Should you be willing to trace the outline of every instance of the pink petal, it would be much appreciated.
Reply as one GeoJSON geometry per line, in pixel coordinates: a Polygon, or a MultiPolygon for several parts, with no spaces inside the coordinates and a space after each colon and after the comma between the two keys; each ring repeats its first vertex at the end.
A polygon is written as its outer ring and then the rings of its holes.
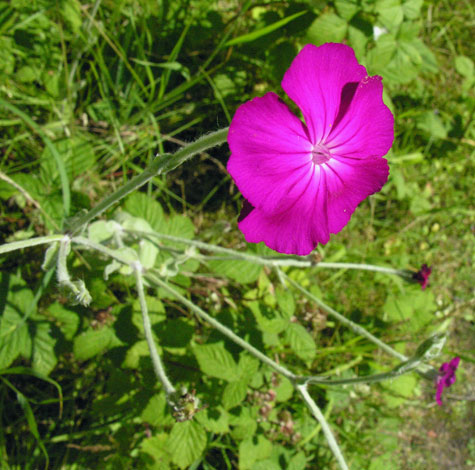
{"type": "Polygon", "coordinates": [[[296,57],[285,74],[282,82],[282,86],[286,93],[298,106],[301,110],[308,128],[309,135],[312,143],[317,144],[324,140],[329,133],[339,113],[343,87],[350,83],[359,83],[367,74],[365,68],[358,63],[353,50],[348,45],[329,43],[318,47],[310,44],[305,46],[296,57]]]}
{"type": "Polygon", "coordinates": [[[442,406],[442,402],[441,397],[442,399],[442,394],[444,387],[444,385],[443,384],[439,382],[436,387],[436,401],[439,406],[442,406]]]}
{"type": "Polygon", "coordinates": [[[449,365],[453,372],[455,372],[457,369],[459,365],[460,361],[460,357],[454,357],[449,363],[449,365]]]}
{"type": "Polygon", "coordinates": [[[247,242],[252,243],[258,243],[262,241],[270,248],[281,253],[303,255],[307,255],[314,249],[316,242],[312,239],[307,217],[304,217],[301,211],[291,210],[275,215],[269,215],[259,209],[256,208],[238,223],[238,227],[243,233],[247,242]]]}
{"type": "Polygon", "coordinates": [[[383,86],[381,77],[367,77],[358,84],[353,97],[348,96],[351,102],[346,102],[343,107],[347,107],[346,112],[338,120],[328,136],[325,144],[332,154],[344,158],[356,158],[379,157],[384,156],[391,147],[394,137],[394,119],[391,112],[383,102],[382,97],[383,86]]]}
{"type": "Polygon", "coordinates": [[[324,166],[327,174],[327,189],[328,199],[327,206],[329,226],[330,233],[338,233],[348,223],[351,216],[355,209],[366,197],[379,191],[386,182],[389,174],[389,167],[387,161],[382,158],[367,158],[369,159],[359,160],[341,159],[343,160],[332,159],[324,166]]]}
{"type": "Polygon", "coordinates": [[[386,160],[379,158],[353,161],[349,164],[331,160],[325,165],[313,165],[313,170],[306,189],[294,203],[285,210],[278,213],[270,214],[257,208],[251,211],[243,211],[238,227],[244,234],[248,242],[257,243],[263,241],[268,247],[282,253],[305,255],[311,252],[318,243],[326,244],[329,240],[331,233],[337,233],[347,224],[357,205],[369,195],[379,190],[386,181],[388,174],[388,166],[386,160]]]}
{"type": "Polygon", "coordinates": [[[312,175],[311,147],[305,126],[274,93],[268,93],[262,97],[258,97],[240,106],[232,120],[228,137],[231,155],[227,165],[228,170],[242,194],[253,206],[269,213],[284,210],[294,203],[305,190],[312,175]]]}

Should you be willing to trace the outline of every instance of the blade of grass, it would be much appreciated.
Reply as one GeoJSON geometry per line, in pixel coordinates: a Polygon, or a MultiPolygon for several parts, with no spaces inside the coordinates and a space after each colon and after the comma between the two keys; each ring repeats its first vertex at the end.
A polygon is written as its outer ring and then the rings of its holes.
{"type": "MultiPolygon", "coordinates": [[[[188,22],[182,32],[177,42],[171,52],[169,57],[168,62],[175,62],[182,47],[185,38],[190,27],[192,23],[188,22]]],[[[165,93],[170,77],[171,73],[171,69],[166,68],[163,72],[161,76],[159,92],[158,96],[158,100],[161,101],[165,93]]]]}
{"type": "Polygon", "coordinates": [[[240,36],[232,39],[226,42],[225,46],[232,46],[249,42],[253,41],[278,29],[284,26],[295,19],[300,17],[309,12],[305,11],[301,11],[288,17],[282,19],[272,24],[258,30],[240,36]]]}
{"type": "Polygon", "coordinates": [[[23,411],[32,435],[34,436],[38,445],[45,457],[46,461],[45,470],[47,470],[49,466],[49,456],[39,434],[37,423],[32,409],[29,403],[27,398],[9,381],[0,375],[0,380],[2,380],[11,390],[15,392],[18,401],[23,411]]]}
{"type": "Polygon", "coordinates": [[[59,383],[43,374],[40,373],[26,367],[19,366],[0,370],[0,375],[10,375],[8,374],[17,375],[28,375],[32,376],[49,383],[57,389],[60,404],[59,415],[61,419],[63,407],[63,396],[62,389],[59,383]]]}

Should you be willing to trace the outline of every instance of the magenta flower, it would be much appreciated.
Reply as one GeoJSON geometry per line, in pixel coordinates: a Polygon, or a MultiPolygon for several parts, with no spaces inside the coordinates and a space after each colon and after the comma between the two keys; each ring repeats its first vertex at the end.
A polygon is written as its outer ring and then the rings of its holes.
{"type": "Polygon", "coordinates": [[[248,242],[257,243],[263,241],[269,247],[281,253],[305,255],[311,252],[318,243],[327,244],[331,233],[338,233],[348,222],[357,205],[368,196],[380,190],[387,180],[389,171],[387,162],[383,157],[391,147],[394,135],[392,114],[382,101],[382,80],[380,76],[369,77],[364,67],[358,64],[352,49],[346,45],[329,43],[319,47],[305,45],[283,77],[282,88],[301,110],[306,125],[272,92],[245,103],[238,108],[231,123],[228,138],[231,154],[227,167],[237,186],[246,200],[237,224],[248,242]]]}
{"type": "Polygon", "coordinates": [[[459,357],[455,357],[448,363],[443,363],[439,370],[439,376],[436,383],[436,401],[439,406],[443,405],[441,399],[444,388],[448,388],[456,381],[456,377],[455,373],[459,365],[460,359],[459,357]]]}
{"type": "Polygon", "coordinates": [[[431,269],[428,265],[424,264],[423,264],[420,270],[414,273],[413,274],[413,280],[420,284],[423,291],[428,285],[429,281],[429,277],[431,273],[431,269]]]}

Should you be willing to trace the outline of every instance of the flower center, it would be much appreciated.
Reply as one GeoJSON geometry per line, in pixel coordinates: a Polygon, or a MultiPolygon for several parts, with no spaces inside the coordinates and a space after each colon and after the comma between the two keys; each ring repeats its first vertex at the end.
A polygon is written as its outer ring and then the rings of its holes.
{"type": "Polygon", "coordinates": [[[313,163],[317,165],[321,165],[327,162],[331,159],[332,156],[330,152],[325,146],[321,145],[315,145],[312,149],[311,153],[312,155],[312,159],[313,163]]]}

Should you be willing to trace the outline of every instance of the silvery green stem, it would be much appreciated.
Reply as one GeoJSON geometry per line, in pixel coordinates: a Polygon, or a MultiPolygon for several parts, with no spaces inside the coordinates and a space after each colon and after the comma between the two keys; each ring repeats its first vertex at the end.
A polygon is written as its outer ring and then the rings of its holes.
{"type": "Polygon", "coordinates": [[[159,277],[148,273],[147,277],[152,282],[159,286],[171,294],[192,311],[199,317],[208,323],[234,342],[250,353],[255,357],[269,366],[290,380],[294,383],[296,376],[290,371],[268,357],[237,335],[231,330],[209,315],[199,307],[178,292],[168,284],[160,279],[159,277]]]}
{"type": "Polygon", "coordinates": [[[303,380],[308,384],[314,384],[334,386],[364,383],[374,383],[392,379],[405,374],[415,369],[419,366],[420,362],[415,360],[413,364],[404,364],[406,367],[399,367],[387,372],[366,376],[341,379],[330,379],[323,377],[315,376],[309,377],[303,376],[298,378],[299,380],[303,380]]]}
{"type": "Polygon", "coordinates": [[[174,403],[172,398],[176,395],[176,390],[171,383],[168,378],[157,350],[155,344],[152,331],[150,319],[148,313],[148,309],[145,297],[142,275],[142,268],[139,262],[131,264],[135,275],[137,292],[138,293],[142,316],[145,336],[148,346],[155,374],[163,386],[165,393],[170,404],[174,403]]]}
{"type": "Polygon", "coordinates": [[[411,276],[408,271],[373,265],[354,263],[336,263],[316,262],[306,257],[256,255],[210,244],[196,240],[188,239],[155,232],[146,232],[131,230],[126,230],[126,232],[144,237],[149,237],[162,239],[195,247],[208,251],[216,253],[221,253],[229,256],[215,257],[211,259],[229,260],[238,259],[251,262],[257,264],[272,267],[288,266],[305,268],[306,267],[311,267],[329,269],[353,269],[379,272],[407,277],[411,276]]]}
{"type": "Polygon", "coordinates": [[[366,338],[391,355],[403,361],[407,361],[408,358],[395,350],[365,329],[342,315],[315,296],[289,277],[284,273],[282,273],[285,279],[294,287],[336,319],[356,333],[366,338]]]}
{"type": "Polygon", "coordinates": [[[316,264],[316,268],[339,269],[349,269],[364,270],[376,272],[380,272],[386,274],[390,274],[397,275],[405,277],[412,277],[412,273],[410,271],[402,270],[386,267],[367,264],[353,263],[338,263],[324,262],[320,262],[316,264]]]}
{"type": "Polygon", "coordinates": [[[92,241],[84,237],[78,236],[71,239],[72,243],[77,243],[75,244],[81,245],[89,249],[95,250],[111,258],[116,260],[125,265],[131,265],[131,260],[121,255],[117,250],[111,249],[106,246],[92,241]]]}
{"type": "Polygon", "coordinates": [[[4,244],[0,246],[0,254],[6,253],[12,251],[38,245],[52,243],[62,240],[65,236],[60,234],[61,235],[53,235],[33,238],[4,244]]]}
{"type": "Polygon", "coordinates": [[[68,232],[74,235],[84,226],[117,202],[135,190],[139,188],[158,175],[166,173],[174,169],[195,155],[215,146],[220,145],[226,141],[228,132],[228,128],[224,128],[213,133],[205,135],[195,141],[185,146],[172,155],[169,154],[157,156],[145,169],[142,173],[134,177],[127,183],[112,194],[104,199],[87,213],[80,215],[72,221],[68,228],[68,232]]]}
{"type": "Polygon", "coordinates": [[[296,389],[302,397],[313,415],[319,423],[326,438],[330,448],[334,455],[339,465],[342,470],[349,470],[339,446],[323,414],[315,402],[309,394],[307,390],[307,384],[300,384],[296,385],[296,389]]]}

